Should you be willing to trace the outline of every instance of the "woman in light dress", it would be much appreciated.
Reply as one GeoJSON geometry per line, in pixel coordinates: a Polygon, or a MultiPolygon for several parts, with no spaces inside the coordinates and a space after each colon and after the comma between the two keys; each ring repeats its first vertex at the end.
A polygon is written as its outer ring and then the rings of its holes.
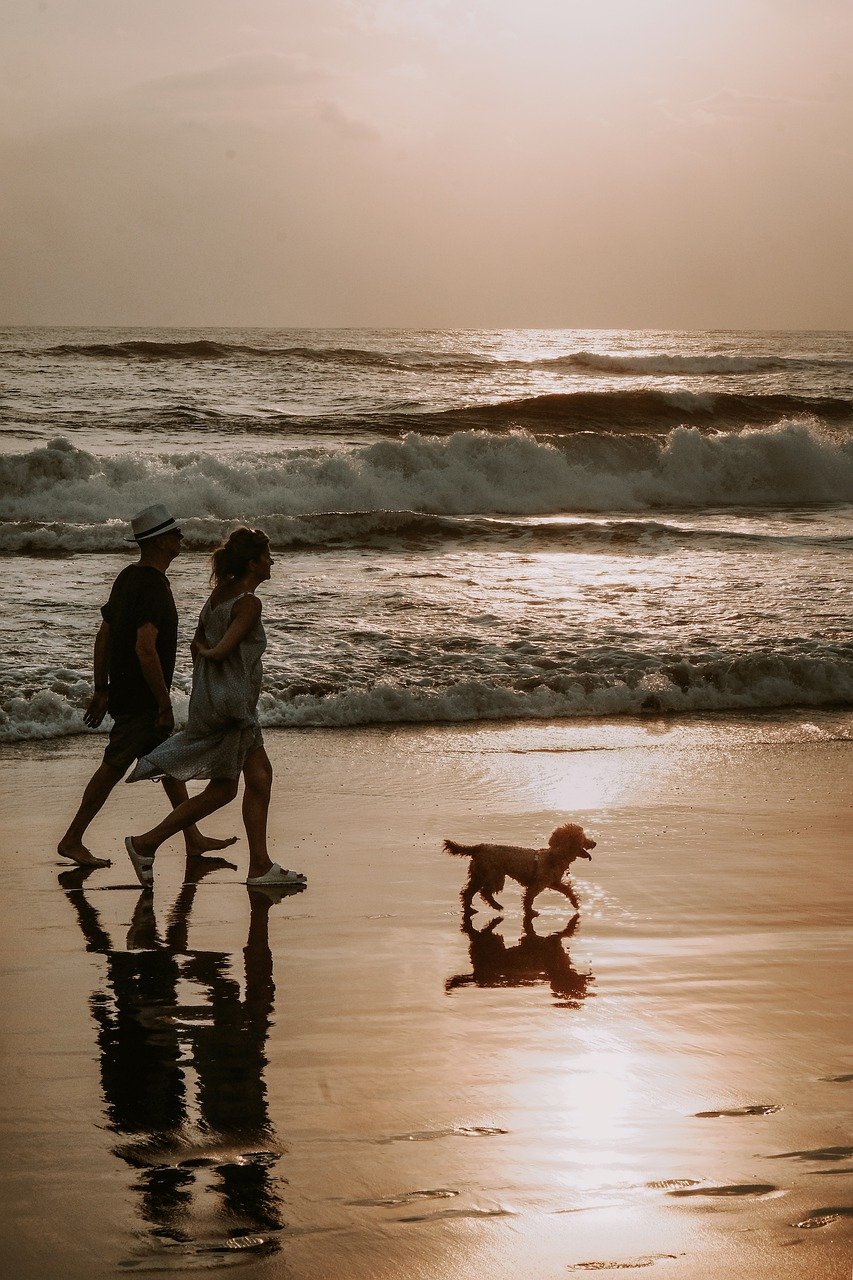
{"type": "Polygon", "coordinates": [[[164,821],[145,833],[125,837],[125,846],[140,883],[149,887],[153,882],[153,860],[161,843],[231,801],[236,795],[241,772],[245,783],[242,812],[249,846],[249,886],[303,886],[306,878],[271,861],[267,849],[267,823],[273,771],[264,745],[256,710],[262,682],[262,655],[267,644],[256,589],[270,578],[273,562],[267,537],[262,531],[240,527],[212,554],[211,594],[202,611],[192,644],[193,682],[186,727],[141,759],[127,781],[167,777],[183,780],[210,779],[204,790],[178,806],[164,821]]]}

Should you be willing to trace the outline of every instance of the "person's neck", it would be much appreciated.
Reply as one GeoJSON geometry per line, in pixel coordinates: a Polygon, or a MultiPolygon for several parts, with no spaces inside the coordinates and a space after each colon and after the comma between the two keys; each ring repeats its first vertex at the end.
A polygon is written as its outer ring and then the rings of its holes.
{"type": "Polygon", "coordinates": [[[234,581],[235,591],[236,594],[254,593],[261,580],[251,573],[246,575],[242,578],[234,581]]]}
{"type": "Polygon", "coordinates": [[[139,562],[140,566],[154,568],[165,575],[173,557],[170,556],[161,550],[152,548],[141,551],[139,562]]]}

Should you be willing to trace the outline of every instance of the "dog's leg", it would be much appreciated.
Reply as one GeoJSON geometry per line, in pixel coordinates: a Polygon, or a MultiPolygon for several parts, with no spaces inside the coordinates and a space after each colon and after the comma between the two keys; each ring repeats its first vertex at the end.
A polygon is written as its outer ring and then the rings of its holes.
{"type": "Polygon", "coordinates": [[[539,914],[532,906],[533,900],[536,895],[533,886],[529,886],[525,891],[522,902],[524,919],[528,921],[539,914]]]}
{"type": "Polygon", "coordinates": [[[502,905],[494,897],[488,886],[484,886],[481,890],[481,895],[488,904],[495,909],[501,911],[503,910],[502,905]]]}
{"type": "Polygon", "coordinates": [[[559,882],[554,887],[566,897],[567,897],[577,912],[579,909],[579,902],[571,885],[563,882],[559,882]]]}

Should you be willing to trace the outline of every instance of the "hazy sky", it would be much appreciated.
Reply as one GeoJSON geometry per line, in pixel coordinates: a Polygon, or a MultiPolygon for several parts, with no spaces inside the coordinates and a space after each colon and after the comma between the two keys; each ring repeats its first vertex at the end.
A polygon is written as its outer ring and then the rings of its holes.
{"type": "Polygon", "coordinates": [[[0,321],[30,323],[464,326],[853,327],[853,5],[839,0],[0,0],[0,321]]]}

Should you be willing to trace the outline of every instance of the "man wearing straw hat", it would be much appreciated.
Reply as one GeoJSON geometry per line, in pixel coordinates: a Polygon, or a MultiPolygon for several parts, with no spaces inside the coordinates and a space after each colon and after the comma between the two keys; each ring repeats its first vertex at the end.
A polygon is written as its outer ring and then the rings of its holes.
{"type": "MultiPolygon", "coordinates": [[[[108,602],[101,610],[103,619],[94,644],[94,694],[83,717],[87,727],[98,728],[108,711],[114,720],[103,760],[86,787],[78,811],[58,846],[59,855],[85,867],[109,866],[111,860],[95,857],[82,841],[87,828],[132,763],[168,737],[175,726],[170,691],[176,656],[178,617],[166,571],[181,550],[182,531],[170,512],[160,504],[148,507],[133,518],[131,542],[139,547],[139,560],[123,569],[113,584],[108,602]]],[[[230,845],[235,839],[219,840],[204,837],[196,826],[184,831],[188,856],[195,856],[230,845]]],[[[188,799],[185,783],[164,777],[163,786],[173,807],[188,799]]]]}

